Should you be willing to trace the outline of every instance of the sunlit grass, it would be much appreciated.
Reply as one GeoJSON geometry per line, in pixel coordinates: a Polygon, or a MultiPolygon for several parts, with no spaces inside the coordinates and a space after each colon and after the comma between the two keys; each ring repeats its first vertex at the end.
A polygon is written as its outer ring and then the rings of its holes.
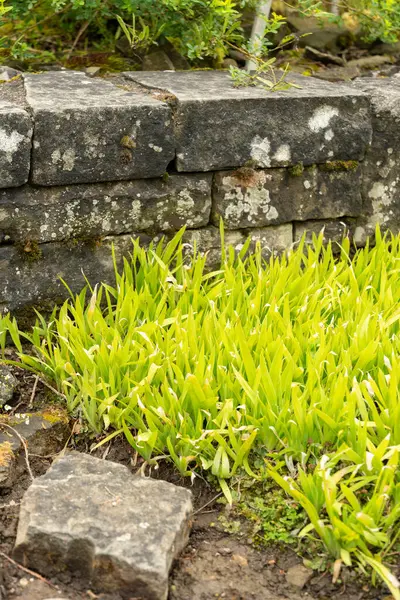
{"type": "Polygon", "coordinates": [[[206,469],[216,476],[229,500],[229,479],[241,468],[254,477],[270,476],[303,506],[311,522],[300,535],[319,536],[334,559],[336,577],[342,563],[370,567],[385,580],[395,598],[400,600],[399,583],[382,563],[394,543],[400,515],[399,451],[400,447],[399,357],[400,285],[400,237],[382,238],[377,230],[375,247],[358,250],[351,260],[349,240],[344,240],[339,258],[317,238],[311,246],[303,243],[291,253],[264,261],[259,248],[248,256],[246,247],[238,258],[231,249],[218,270],[207,274],[204,258],[195,252],[194,258],[186,256],[181,241],[182,231],[170,244],[144,249],[134,242],[132,255],[116,278],[115,286],[102,285],[68,300],[49,322],[41,317],[31,334],[18,333],[16,322],[6,317],[1,329],[10,331],[24,366],[42,374],[66,396],[70,413],[82,416],[93,431],[103,435],[102,442],[121,432],[146,461],[169,458],[183,475],[193,476],[206,469]],[[252,451],[263,449],[266,469],[261,472],[252,465],[252,451]],[[35,348],[34,356],[23,353],[21,340],[28,340],[35,348]]]}

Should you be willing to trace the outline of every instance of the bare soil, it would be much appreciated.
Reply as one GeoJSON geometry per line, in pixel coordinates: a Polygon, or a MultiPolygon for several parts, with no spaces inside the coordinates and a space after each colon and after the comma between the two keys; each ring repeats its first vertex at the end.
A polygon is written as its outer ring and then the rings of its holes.
{"type": "MultiPolygon", "coordinates": [[[[390,596],[387,591],[370,587],[361,581],[357,572],[349,570],[343,571],[340,583],[332,585],[330,573],[314,573],[303,587],[289,583],[287,579],[288,570],[298,566],[301,570],[302,560],[293,550],[275,544],[261,549],[255,548],[250,539],[248,525],[244,520],[239,534],[234,535],[226,531],[219,520],[222,513],[229,518],[226,507],[215,500],[219,492],[204,480],[197,478],[192,486],[189,480],[184,480],[172,469],[165,465],[157,471],[147,472],[150,476],[165,479],[178,485],[191,486],[194,498],[195,512],[192,531],[188,546],[173,567],[170,579],[170,600],[208,600],[215,599],[238,600],[298,600],[302,598],[309,600],[389,600],[390,596]]],[[[82,591],[82,586],[65,575],[60,579],[49,581],[37,574],[25,572],[21,566],[12,562],[12,552],[18,524],[19,503],[30,482],[24,455],[20,454],[15,467],[15,482],[11,488],[0,490],[0,600],[121,600],[118,594],[96,594],[91,590],[82,591]]],[[[136,472],[143,464],[133,464],[133,451],[123,438],[116,438],[110,446],[98,448],[96,455],[105,459],[123,463],[136,472]]],[[[20,384],[13,401],[13,408],[20,412],[28,411],[36,377],[15,369],[20,384]]],[[[29,460],[34,476],[39,476],[47,470],[53,460],[52,456],[44,457],[30,456],[29,460]]],[[[46,388],[40,382],[36,388],[33,404],[37,410],[53,399],[46,388]]],[[[71,437],[69,447],[83,451],[89,451],[91,442],[82,433],[71,437]]]]}

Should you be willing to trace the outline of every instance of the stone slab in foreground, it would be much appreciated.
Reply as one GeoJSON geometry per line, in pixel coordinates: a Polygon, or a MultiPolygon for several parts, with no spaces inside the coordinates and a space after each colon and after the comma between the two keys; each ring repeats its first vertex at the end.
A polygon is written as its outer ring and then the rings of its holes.
{"type": "Polygon", "coordinates": [[[177,151],[177,170],[182,171],[204,171],[243,166],[249,160],[254,166],[266,168],[293,165],[301,162],[306,165],[336,160],[359,160],[363,158],[371,137],[371,128],[368,97],[358,90],[321,81],[307,77],[292,76],[293,80],[302,87],[272,93],[258,87],[234,87],[228,73],[220,72],[199,71],[195,72],[125,72],[126,77],[144,86],[154,90],[153,97],[164,98],[166,91],[174,97],[174,122],[177,151]],[[155,90],[163,90],[164,94],[157,94],[155,90]]]}
{"type": "Polygon", "coordinates": [[[66,570],[84,580],[95,590],[119,594],[126,598],[141,598],[145,600],[166,600],[168,592],[168,575],[173,560],[185,546],[188,538],[192,508],[191,492],[163,481],[157,481],[133,476],[125,466],[74,452],[66,455],[57,460],[45,475],[35,480],[25,494],[22,502],[14,555],[21,564],[50,577],[66,570]]]}
{"type": "Polygon", "coordinates": [[[39,74],[24,74],[27,101],[32,111],[34,120],[34,142],[32,154],[32,165],[31,182],[41,185],[56,185],[154,177],[162,175],[175,154],[170,109],[166,104],[158,101],[145,94],[125,91],[104,80],[87,78],[83,73],[71,72],[51,72],[39,74]]]}
{"type": "Polygon", "coordinates": [[[4,101],[0,101],[0,188],[14,187],[22,185],[28,181],[30,166],[30,161],[32,130],[32,126],[31,119],[27,111],[19,106],[4,101]]]}

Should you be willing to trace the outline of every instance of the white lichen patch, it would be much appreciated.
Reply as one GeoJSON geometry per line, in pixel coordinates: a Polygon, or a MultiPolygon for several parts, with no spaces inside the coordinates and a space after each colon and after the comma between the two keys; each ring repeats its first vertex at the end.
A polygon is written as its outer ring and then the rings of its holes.
{"type": "Polygon", "coordinates": [[[372,214],[369,218],[369,225],[372,229],[377,224],[383,224],[388,222],[392,218],[393,212],[391,208],[397,194],[397,188],[400,178],[398,177],[389,184],[385,184],[381,182],[375,182],[369,191],[368,196],[372,202],[372,214]]]}
{"type": "Polygon", "coordinates": [[[307,190],[311,188],[311,184],[310,181],[306,180],[303,183],[305,189],[307,189],[307,190]]]}
{"type": "Polygon", "coordinates": [[[176,210],[179,216],[188,217],[192,214],[195,204],[193,199],[190,194],[188,190],[181,190],[178,195],[176,207],[176,210]]]}
{"type": "Polygon", "coordinates": [[[257,166],[267,168],[271,166],[271,156],[270,158],[271,145],[267,137],[263,138],[262,139],[258,134],[253,140],[251,144],[250,154],[251,158],[257,165],[257,166]]]}
{"type": "Polygon", "coordinates": [[[331,141],[333,139],[334,135],[334,133],[332,129],[328,129],[324,134],[324,137],[326,141],[331,141]]]}
{"type": "Polygon", "coordinates": [[[367,235],[365,228],[361,226],[357,226],[354,231],[353,235],[353,239],[354,243],[358,246],[360,245],[364,245],[366,241],[367,235]]]}
{"type": "Polygon", "coordinates": [[[9,133],[4,129],[0,129],[0,151],[11,154],[17,152],[20,145],[24,140],[24,136],[17,132],[18,131],[13,131],[9,133]]]}
{"type": "Polygon", "coordinates": [[[72,148],[66,149],[62,155],[60,149],[54,150],[51,155],[52,164],[57,165],[62,164],[62,170],[67,171],[72,171],[75,165],[75,151],[72,148]]]}
{"type": "Polygon", "coordinates": [[[316,109],[313,114],[308,123],[309,127],[313,132],[317,133],[329,127],[331,121],[334,117],[339,115],[338,109],[329,105],[325,105],[316,109]]]}
{"type": "Polygon", "coordinates": [[[159,153],[161,153],[163,149],[162,148],[162,147],[155,145],[151,143],[150,142],[149,147],[152,149],[156,152],[159,153]]]}
{"type": "Polygon", "coordinates": [[[386,192],[388,192],[389,187],[381,182],[375,182],[369,192],[367,196],[373,200],[377,200],[381,201],[385,205],[390,205],[391,201],[390,195],[386,192]]]}
{"type": "Polygon", "coordinates": [[[75,163],[75,151],[72,149],[68,149],[63,153],[62,157],[63,167],[62,167],[64,171],[72,171],[74,167],[75,163]]]}
{"type": "Polygon", "coordinates": [[[225,191],[224,198],[224,208],[222,216],[229,225],[234,227],[238,226],[266,224],[277,219],[279,215],[275,206],[271,205],[270,191],[263,186],[267,181],[265,173],[258,173],[258,183],[254,186],[245,187],[241,186],[237,179],[230,176],[224,177],[222,182],[225,191]]]}
{"type": "Polygon", "coordinates": [[[131,216],[132,220],[137,221],[141,218],[142,211],[141,209],[142,205],[140,200],[133,200],[131,203],[130,218],[131,216]]]}
{"type": "Polygon", "coordinates": [[[291,159],[291,153],[290,146],[287,144],[283,144],[278,147],[278,148],[273,157],[277,162],[282,163],[289,163],[291,159]]]}
{"type": "Polygon", "coordinates": [[[52,163],[53,165],[57,164],[60,160],[61,156],[61,151],[58,149],[57,149],[53,151],[51,155],[52,163]]]}

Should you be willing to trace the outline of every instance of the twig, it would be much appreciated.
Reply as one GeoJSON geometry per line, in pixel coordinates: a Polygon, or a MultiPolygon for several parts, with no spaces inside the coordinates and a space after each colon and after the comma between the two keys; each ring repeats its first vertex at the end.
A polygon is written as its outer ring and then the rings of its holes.
{"type": "Polygon", "coordinates": [[[70,49],[67,54],[66,59],[67,63],[70,60],[71,56],[77,45],[80,39],[88,27],[91,22],[92,19],[90,19],[84,22],[79,30],[77,35],[70,49]]]}
{"type": "Polygon", "coordinates": [[[11,430],[18,438],[23,446],[25,455],[25,460],[28,472],[30,477],[32,481],[35,479],[32,472],[29,461],[29,458],[27,446],[25,439],[21,436],[17,430],[11,426],[5,423],[0,423],[0,427],[5,427],[11,430]]]}
{"type": "Polygon", "coordinates": [[[24,401],[20,401],[16,406],[12,408],[12,410],[7,414],[12,415],[13,415],[21,405],[24,405],[24,401]]]}
{"type": "Polygon", "coordinates": [[[0,505],[0,509],[16,507],[20,506],[20,502],[16,502],[12,501],[11,502],[6,504],[2,504],[0,505]]]}
{"type": "Polygon", "coordinates": [[[60,392],[55,388],[49,384],[43,379],[38,376],[39,381],[49,389],[55,393],[57,395],[67,401],[67,399],[66,395],[61,392],[60,392]]]}
{"type": "Polygon", "coordinates": [[[36,375],[30,399],[28,406],[31,408],[33,405],[33,403],[36,391],[37,385],[39,380],[39,376],[37,375],[36,375]]]}
{"type": "Polygon", "coordinates": [[[34,577],[40,580],[44,583],[53,588],[53,589],[57,589],[57,587],[49,581],[39,574],[21,565],[10,557],[4,553],[0,551],[0,556],[2,557],[18,568],[29,574],[34,577]]]}
{"type": "Polygon", "coordinates": [[[200,508],[198,510],[194,511],[193,515],[195,515],[202,511],[203,511],[204,507],[205,508],[211,504],[217,499],[221,496],[222,496],[222,491],[204,505],[200,508]]]}

